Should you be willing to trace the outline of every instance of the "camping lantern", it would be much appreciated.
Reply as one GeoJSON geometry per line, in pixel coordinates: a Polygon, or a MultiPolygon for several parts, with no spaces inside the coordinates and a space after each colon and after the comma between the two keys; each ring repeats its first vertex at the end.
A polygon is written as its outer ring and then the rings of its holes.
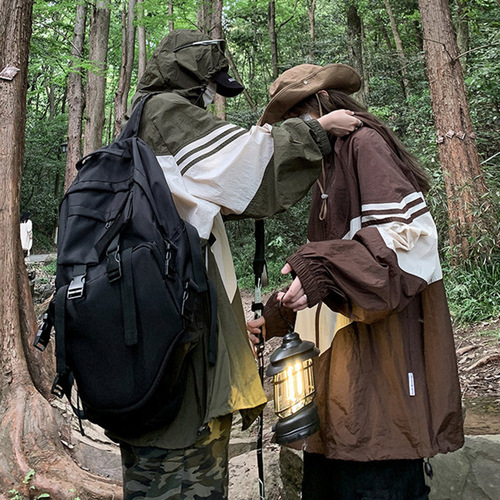
{"type": "Polygon", "coordinates": [[[270,364],[266,372],[266,376],[273,376],[275,414],[279,417],[274,429],[276,443],[284,444],[303,439],[316,432],[319,428],[319,418],[317,408],[314,401],[315,389],[312,357],[316,357],[319,353],[313,342],[301,340],[299,334],[295,332],[290,332],[285,335],[281,346],[270,356],[270,364]]]}

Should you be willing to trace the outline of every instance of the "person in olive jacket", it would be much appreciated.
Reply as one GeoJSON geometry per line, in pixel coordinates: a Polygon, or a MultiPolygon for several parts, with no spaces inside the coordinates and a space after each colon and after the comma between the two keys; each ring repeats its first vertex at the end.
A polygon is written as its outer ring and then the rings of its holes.
{"type": "MultiPolygon", "coordinates": [[[[193,352],[187,376],[187,386],[179,413],[171,423],[160,429],[133,438],[125,435],[111,436],[121,444],[125,500],[136,498],[200,498],[227,499],[228,479],[228,462],[227,449],[233,412],[240,411],[244,428],[248,427],[259,413],[266,400],[245,330],[245,320],[222,217],[264,217],[286,209],[305,195],[319,174],[322,158],[331,148],[325,130],[341,135],[351,132],[360,121],[349,112],[340,111],[308,124],[299,119],[288,120],[282,127],[256,126],[248,130],[220,119],[205,109],[217,92],[228,97],[237,96],[244,87],[228,75],[228,62],[224,54],[224,40],[210,40],[202,33],[189,30],[175,30],[161,42],[150,59],[133,98],[129,114],[144,95],[155,93],[145,105],[138,134],[153,148],[165,176],[180,215],[194,226],[205,244],[206,263],[209,275],[217,290],[218,312],[218,330],[215,365],[208,361],[206,340],[200,343],[193,352]]],[[[355,78],[350,86],[358,84],[355,78]]]]}
{"type": "Polygon", "coordinates": [[[284,318],[295,322],[295,328],[302,338],[314,341],[321,352],[315,366],[317,401],[321,423],[320,430],[298,446],[304,449],[303,499],[373,499],[412,500],[429,498],[422,463],[424,458],[456,450],[463,445],[463,421],[454,342],[438,253],[436,227],[423,196],[429,187],[426,175],[390,130],[343,91],[336,82],[338,70],[335,65],[319,66],[306,64],[295,67],[283,73],[270,88],[271,100],[260,121],[264,123],[274,123],[289,117],[318,118],[324,113],[341,108],[353,110],[364,125],[348,136],[332,139],[332,153],[325,156],[322,172],[313,189],[307,242],[288,258],[282,273],[294,272],[296,276],[286,293],[280,292],[266,304],[263,319],[248,322],[250,338],[264,322],[268,338],[286,333],[287,327],[284,318]],[[308,81],[307,89],[299,83],[308,81]]]}

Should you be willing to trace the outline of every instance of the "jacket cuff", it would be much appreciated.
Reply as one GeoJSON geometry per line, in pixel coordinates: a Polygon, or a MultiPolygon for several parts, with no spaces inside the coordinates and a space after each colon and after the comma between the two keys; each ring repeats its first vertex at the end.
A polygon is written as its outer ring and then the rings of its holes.
{"type": "Polygon", "coordinates": [[[320,149],[323,156],[329,154],[332,150],[330,141],[326,132],[317,120],[309,120],[304,123],[310,127],[314,139],[317,143],[320,149]]]}
{"type": "Polygon", "coordinates": [[[323,298],[319,284],[310,267],[308,261],[298,254],[297,253],[287,258],[287,262],[289,263],[300,280],[307,297],[308,307],[312,307],[321,301],[323,298]]]}
{"type": "Polygon", "coordinates": [[[295,323],[296,313],[292,310],[286,307],[281,307],[277,298],[277,293],[274,293],[269,299],[265,305],[263,315],[266,321],[266,340],[275,337],[282,337],[288,333],[295,323]]]}

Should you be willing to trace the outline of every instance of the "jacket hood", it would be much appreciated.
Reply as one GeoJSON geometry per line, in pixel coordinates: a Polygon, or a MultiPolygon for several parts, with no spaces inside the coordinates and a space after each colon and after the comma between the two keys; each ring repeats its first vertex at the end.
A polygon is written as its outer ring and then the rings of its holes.
{"type": "Polygon", "coordinates": [[[192,43],[209,39],[208,35],[192,30],[174,30],[160,42],[148,63],[138,86],[134,101],[145,94],[153,92],[174,92],[183,96],[196,103],[204,89],[216,72],[228,70],[228,61],[217,44],[191,46],[175,50],[192,43]]]}

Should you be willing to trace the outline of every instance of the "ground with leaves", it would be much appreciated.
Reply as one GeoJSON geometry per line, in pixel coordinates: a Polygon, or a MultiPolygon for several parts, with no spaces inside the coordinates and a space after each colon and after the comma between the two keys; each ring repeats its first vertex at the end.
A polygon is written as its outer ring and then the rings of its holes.
{"type": "Polygon", "coordinates": [[[458,328],[455,329],[455,339],[461,385],[464,397],[474,397],[491,396],[500,397],[500,319],[471,326],[458,328]]]}

